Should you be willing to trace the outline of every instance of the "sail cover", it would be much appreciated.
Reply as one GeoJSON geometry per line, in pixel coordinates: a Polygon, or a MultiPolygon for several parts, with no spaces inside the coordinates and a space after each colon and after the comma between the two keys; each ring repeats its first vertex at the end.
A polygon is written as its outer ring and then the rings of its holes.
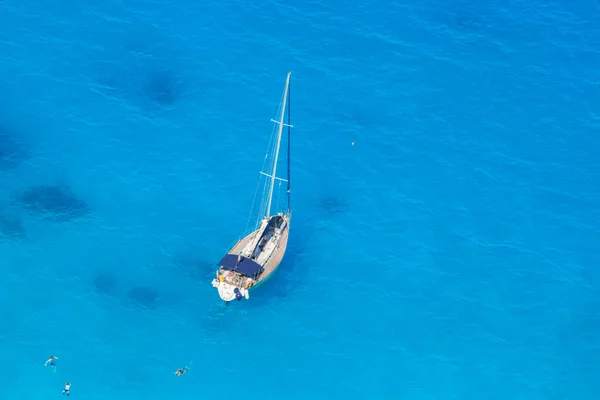
{"type": "Polygon", "coordinates": [[[238,263],[238,255],[234,254],[226,254],[220,262],[220,266],[221,266],[225,269],[237,272],[241,274],[252,278],[259,272],[262,267],[254,261],[248,258],[242,256],[240,261],[238,263]]]}

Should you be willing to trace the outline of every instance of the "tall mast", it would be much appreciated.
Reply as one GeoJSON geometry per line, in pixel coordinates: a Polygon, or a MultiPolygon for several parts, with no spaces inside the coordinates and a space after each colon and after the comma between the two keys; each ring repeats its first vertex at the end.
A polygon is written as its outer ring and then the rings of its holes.
{"type": "Polygon", "coordinates": [[[280,116],[278,121],[273,121],[279,124],[277,142],[272,174],[271,175],[271,182],[269,192],[269,197],[266,215],[266,217],[270,216],[270,212],[272,200],[273,191],[276,177],[276,172],[278,160],[280,146],[283,126],[288,124],[284,124],[284,119],[286,107],[288,93],[291,71],[289,71],[287,76],[280,116]]]}
{"type": "Polygon", "coordinates": [[[291,136],[291,126],[292,128],[291,121],[291,82],[288,88],[288,124],[287,150],[287,191],[288,215],[291,211],[290,194],[290,184],[291,180],[290,171],[290,165],[291,157],[290,159],[291,136]]]}

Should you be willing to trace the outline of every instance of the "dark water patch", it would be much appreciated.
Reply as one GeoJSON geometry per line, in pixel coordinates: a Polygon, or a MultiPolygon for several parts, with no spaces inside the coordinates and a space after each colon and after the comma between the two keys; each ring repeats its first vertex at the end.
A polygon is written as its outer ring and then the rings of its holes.
{"type": "Polygon", "coordinates": [[[17,139],[17,137],[4,127],[0,126],[0,170],[9,170],[17,168],[22,162],[29,158],[29,153],[25,144],[17,139]]]}
{"type": "MultiPolygon", "coordinates": [[[[364,132],[389,126],[393,123],[393,118],[385,112],[385,104],[381,104],[380,107],[372,105],[364,105],[344,104],[344,110],[338,112],[339,120],[342,125],[342,134],[350,139],[364,132]]],[[[364,97],[364,94],[357,94],[357,96],[364,97]]],[[[366,98],[372,99],[371,95],[366,98]]]]}
{"type": "Polygon", "coordinates": [[[181,98],[183,85],[177,74],[168,70],[149,70],[143,66],[116,67],[110,63],[98,63],[91,66],[90,75],[94,77],[91,87],[93,91],[107,98],[122,100],[140,105],[148,111],[157,111],[174,107],[181,98]]]}
{"type": "Polygon", "coordinates": [[[91,90],[106,98],[124,102],[148,112],[159,111],[173,107],[180,101],[184,86],[182,76],[176,61],[178,57],[177,53],[184,50],[166,44],[161,32],[151,27],[139,29],[127,33],[109,49],[88,62],[85,67],[91,90]]]}
{"type": "Polygon", "coordinates": [[[339,198],[335,197],[331,197],[327,196],[329,197],[322,198],[320,202],[320,207],[327,213],[333,215],[339,214],[347,212],[348,207],[346,202],[339,198]]]}
{"type": "Polygon", "coordinates": [[[133,288],[127,292],[127,297],[133,301],[137,305],[143,308],[151,309],[155,309],[158,305],[161,298],[159,292],[152,288],[143,286],[139,286],[133,288]]]}
{"type": "Polygon", "coordinates": [[[95,292],[100,294],[107,295],[114,295],[116,291],[117,285],[117,281],[114,275],[110,273],[106,272],[101,272],[92,280],[92,284],[95,292]]]}
{"type": "Polygon", "coordinates": [[[90,212],[89,208],[86,202],[76,197],[76,196],[67,185],[40,185],[29,189],[17,197],[18,200],[23,207],[31,213],[43,215],[45,219],[55,222],[64,222],[87,216],[90,212]]]}
{"type": "Polygon", "coordinates": [[[0,215],[0,240],[18,240],[23,239],[27,236],[27,232],[22,223],[22,219],[3,215],[0,215]]]}
{"type": "Polygon", "coordinates": [[[478,32],[485,28],[485,24],[483,18],[479,14],[464,12],[456,13],[450,16],[449,22],[455,27],[460,30],[465,31],[474,32],[478,32]]]}
{"type": "Polygon", "coordinates": [[[174,73],[166,70],[156,70],[148,73],[141,84],[141,93],[145,101],[155,106],[167,108],[172,106],[177,102],[180,97],[181,84],[174,73]]]}

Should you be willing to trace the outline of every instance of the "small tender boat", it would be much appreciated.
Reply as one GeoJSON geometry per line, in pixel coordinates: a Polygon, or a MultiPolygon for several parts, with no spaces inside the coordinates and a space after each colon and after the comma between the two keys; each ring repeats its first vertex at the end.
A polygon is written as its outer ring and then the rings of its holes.
{"type": "Polygon", "coordinates": [[[251,232],[240,239],[236,243],[221,260],[215,278],[211,284],[217,289],[221,299],[227,302],[244,298],[249,299],[249,290],[267,279],[279,266],[284,256],[287,246],[291,215],[290,200],[290,131],[292,126],[290,122],[290,72],[288,72],[277,120],[272,120],[275,124],[276,138],[273,151],[267,151],[266,162],[270,154],[274,154],[273,161],[268,163],[268,171],[261,171],[261,175],[265,176],[267,180],[264,190],[258,218],[251,232]],[[276,181],[287,183],[287,207],[282,211],[272,212],[273,195],[276,181]],[[277,177],[277,165],[279,159],[283,127],[287,127],[287,180],[277,177]],[[284,123],[286,112],[287,105],[287,123],[284,123]]]}

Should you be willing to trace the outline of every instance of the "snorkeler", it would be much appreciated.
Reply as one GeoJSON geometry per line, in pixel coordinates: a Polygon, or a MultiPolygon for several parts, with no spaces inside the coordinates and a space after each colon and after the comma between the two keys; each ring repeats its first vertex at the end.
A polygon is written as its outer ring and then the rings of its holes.
{"type": "Polygon", "coordinates": [[[182,376],[190,369],[187,366],[183,368],[180,368],[174,373],[178,376],[182,376]]]}
{"type": "Polygon", "coordinates": [[[65,394],[68,396],[70,396],[70,390],[71,384],[68,382],[66,382],[64,390],[62,392],[63,396],[65,394]]]}
{"type": "Polygon", "coordinates": [[[54,360],[58,360],[58,357],[54,356],[51,355],[47,361],[46,360],[45,366],[49,365],[47,364],[51,365],[54,371],[56,370],[56,365],[54,361],[54,360]]]}

